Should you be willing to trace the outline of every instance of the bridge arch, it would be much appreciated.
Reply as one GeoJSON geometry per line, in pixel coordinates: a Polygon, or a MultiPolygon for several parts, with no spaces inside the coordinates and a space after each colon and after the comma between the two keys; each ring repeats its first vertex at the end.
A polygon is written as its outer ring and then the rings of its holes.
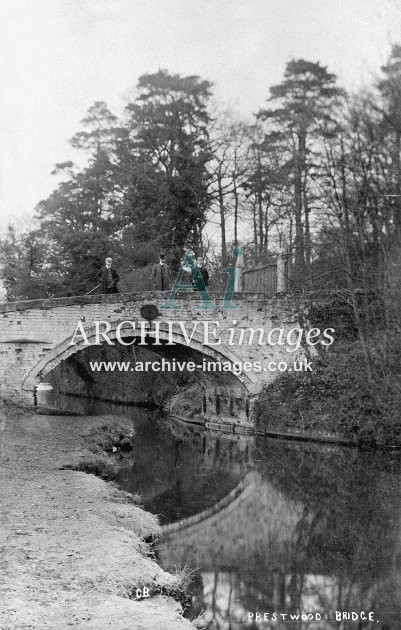
{"type": "MultiPolygon", "coordinates": [[[[48,351],[46,355],[39,360],[28,373],[23,381],[22,388],[26,391],[31,391],[41,382],[61,363],[73,355],[89,347],[83,339],[70,346],[71,336],[69,337],[48,351]]],[[[203,338],[197,331],[192,335],[189,345],[181,331],[170,332],[161,326],[158,332],[158,338],[162,341],[173,341],[177,346],[191,349],[212,360],[221,362],[227,361],[231,364],[239,363],[241,359],[225,347],[220,346],[216,348],[203,343],[203,338]]],[[[228,372],[238,380],[248,393],[254,393],[258,391],[260,386],[255,374],[251,372],[243,372],[236,374],[228,372]]],[[[122,328],[119,333],[122,338],[140,338],[138,332],[122,328]]],[[[112,340],[116,340],[116,330],[121,320],[110,322],[111,328],[107,335],[112,340]]],[[[87,340],[92,343],[96,338],[97,332],[95,326],[85,329],[87,340]]],[[[147,332],[147,336],[155,339],[155,330],[150,328],[147,332]]],[[[108,347],[105,341],[101,346],[95,346],[91,343],[91,347],[108,347]]],[[[160,353],[161,346],[157,346],[155,352],[160,353]]],[[[148,346],[139,346],[143,347],[150,349],[148,346]]]]}

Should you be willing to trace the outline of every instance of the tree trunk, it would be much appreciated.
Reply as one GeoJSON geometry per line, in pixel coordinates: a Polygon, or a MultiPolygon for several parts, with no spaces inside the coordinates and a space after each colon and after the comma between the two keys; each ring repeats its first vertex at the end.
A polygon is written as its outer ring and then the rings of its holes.
{"type": "Polygon", "coordinates": [[[256,200],[252,203],[253,221],[254,238],[255,250],[255,254],[257,254],[258,250],[258,233],[257,228],[256,209],[256,200]]]}
{"type": "Polygon", "coordinates": [[[311,249],[310,226],[310,222],[309,217],[310,213],[307,196],[306,189],[307,179],[307,175],[305,171],[303,182],[303,203],[305,215],[305,259],[306,271],[308,275],[311,263],[311,249]]]}
{"type": "Polygon", "coordinates": [[[234,245],[237,246],[238,244],[238,216],[239,198],[237,186],[236,177],[234,173],[233,180],[234,203],[234,245]]]}
{"type": "Polygon", "coordinates": [[[345,159],[343,142],[341,140],[341,148],[342,152],[341,165],[342,196],[343,216],[340,220],[340,227],[343,235],[344,253],[346,268],[347,284],[351,299],[352,308],[360,342],[364,358],[366,373],[369,382],[372,382],[372,365],[364,328],[360,316],[358,303],[354,284],[354,280],[351,260],[352,246],[352,228],[350,224],[348,200],[346,182],[345,159]]]}
{"type": "Polygon", "coordinates": [[[218,193],[220,216],[221,242],[222,252],[222,263],[224,267],[227,262],[227,253],[226,230],[225,210],[224,201],[224,193],[222,187],[222,179],[220,171],[218,177],[218,193]]]}
{"type": "Polygon", "coordinates": [[[262,256],[263,254],[264,230],[263,227],[263,212],[262,195],[260,191],[258,193],[258,211],[259,233],[259,255],[262,256]]]}
{"type": "Polygon", "coordinates": [[[394,207],[394,223],[396,235],[398,239],[401,235],[401,171],[400,173],[401,165],[401,134],[397,129],[396,134],[395,148],[394,155],[394,170],[396,174],[396,184],[395,188],[396,190],[395,194],[398,195],[393,199],[395,200],[394,207]]]}
{"type": "Polygon", "coordinates": [[[264,215],[264,248],[266,252],[268,249],[269,229],[268,221],[269,211],[268,213],[269,207],[269,203],[266,203],[266,207],[264,215]]]}
{"type": "Polygon", "coordinates": [[[302,197],[304,164],[305,144],[305,135],[299,132],[298,139],[298,149],[294,157],[295,165],[294,194],[295,235],[295,257],[294,280],[294,288],[297,290],[302,290],[303,282],[305,275],[305,255],[303,223],[302,219],[303,209],[303,201],[302,197]]]}

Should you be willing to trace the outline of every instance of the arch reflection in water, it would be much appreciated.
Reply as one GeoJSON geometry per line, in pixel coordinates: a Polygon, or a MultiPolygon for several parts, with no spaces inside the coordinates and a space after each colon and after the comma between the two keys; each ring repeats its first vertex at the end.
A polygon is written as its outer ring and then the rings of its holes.
{"type": "MultiPolygon", "coordinates": [[[[119,483],[126,490],[140,493],[144,508],[159,515],[165,533],[155,546],[159,560],[166,569],[186,565],[196,570],[191,589],[191,605],[185,613],[191,618],[204,611],[202,626],[211,630],[241,630],[258,627],[273,628],[287,627],[276,623],[256,625],[248,621],[248,611],[274,611],[315,610],[329,618],[311,626],[316,630],[340,627],[333,619],[334,610],[373,610],[379,622],[362,627],[386,630],[399,630],[401,614],[401,470],[399,455],[259,439],[217,435],[160,417],[157,412],[74,397],[57,398],[64,408],[99,415],[117,414],[131,417],[136,429],[135,445],[130,460],[121,463],[119,483]]],[[[357,623],[344,622],[342,630],[359,628],[357,623]]],[[[296,628],[312,627],[301,623],[296,628]]]]}
{"type": "Polygon", "coordinates": [[[158,559],[166,569],[186,565],[197,570],[191,593],[192,604],[186,615],[192,617],[205,610],[203,626],[213,630],[253,628],[248,619],[248,611],[319,611],[325,619],[313,628],[338,628],[333,615],[335,610],[373,610],[380,622],[371,627],[398,629],[401,611],[400,464],[391,455],[330,447],[219,436],[197,430],[192,432],[174,423],[152,419],[137,427],[137,444],[132,457],[132,464],[121,471],[120,481],[125,488],[141,494],[144,507],[158,514],[164,524],[162,537],[155,546],[158,559]]]}

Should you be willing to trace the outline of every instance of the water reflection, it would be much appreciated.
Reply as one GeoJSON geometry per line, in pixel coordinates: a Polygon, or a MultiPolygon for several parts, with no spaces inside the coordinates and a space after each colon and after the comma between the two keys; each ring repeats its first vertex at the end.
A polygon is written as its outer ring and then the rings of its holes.
{"type": "MultiPolygon", "coordinates": [[[[134,470],[125,465],[121,479],[122,485],[143,495],[144,507],[160,514],[165,525],[162,539],[155,544],[159,561],[167,569],[186,564],[197,570],[192,589],[192,604],[186,615],[194,617],[204,612],[197,626],[217,630],[289,627],[278,621],[259,623],[249,617],[248,612],[286,613],[300,611],[320,612],[323,621],[313,620],[313,628],[384,628],[398,630],[401,626],[401,597],[400,464],[398,455],[247,438],[237,439],[169,427],[156,423],[138,431],[139,451],[133,455],[134,470]],[[375,621],[345,620],[340,624],[334,619],[336,611],[374,611],[375,621]]],[[[299,628],[311,627],[311,622],[298,623],[299,628]]]]}
{"type": "Polygon", "coordinates": [[[164,532],[156,547],[157,558],[166,569],[186,565],[196,570],[191,592],[191,605],[185,614],[191,618],[201,615],[197,626],[214,630],[273,629],[294,627],[286,621],[259,621],[249,618],[249,612],[271,613],[319,612],[323,619],[296,623],[297,628],[356,630],[363,629],[399,630],[401,626],[401,471],[400,454],[329,447],[213,434],[159,417],[153,412],[97,403],[91,410],[98,414],[119,413],[132,416],[136,429],[135,447],[130,460],[121,464],[119,482],[127,490],[140,493],[144,507],[160,516],[164,532]],[[345,620],[340,623],[335,620],[335,611],[374,611],[375,621],[345,620]]]}
{"type": "Polygon", "coordinates": [[[52,388],[38,388],[36,399],[37,399],[37,409],[43,411],[43,413],[51,412],[58,413],[67,412],[79,415],[99,416],[106,415],[115,415],[127,417],[134,419],[139,412],[140,414],[140,408],[127,404],[108,401],[103,401],[96,398],[91,398],[78,395],[68,394],[64,394],[52,388]]]}
{"type": "Polygon", "coordinates": [[[162,524],[183,520],[208,508],[226,496],[241,480],[250,464],[249,444],[237,440],[228,445],[223,441],[224,448],[219,448],[222,442],[218,439],[212,439],[199,427],[181,424],[162,418],[156,419],[152,413],[143,413],[135,418],[136,433],[134,449],[131,460],[120,468],[118,481],[127,491],[139,492],[145,509],[157,514],[162,524]]]}

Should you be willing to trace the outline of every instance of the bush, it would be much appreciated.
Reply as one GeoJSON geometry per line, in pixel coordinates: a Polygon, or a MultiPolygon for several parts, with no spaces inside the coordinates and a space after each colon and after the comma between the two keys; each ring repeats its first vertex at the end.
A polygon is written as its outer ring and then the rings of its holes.
{"type": "Polygon", "coordinates": [[[153,285],[151,279],[152,264],[142,268],[137,268],[121,272],[121,279],[118,286],[120,293],[139,292],[153,290],[153,285]]]}
{"type": "Polygon", "coordinates": [[[107,453],[111,453],[113,451],[113,447],[127,450],[127,446],[132,440],[135,434],[135,430],[132,423],[128,418],[120,417],[112,417],[105,421],[99,426],[91,429],[86,435],[90,437],[96,452],[99,448],[107,453]]]}
{"type": "Polygon", "coordinates": [[[377,359],[373,361],[374,378],[372,383],[367,378],[364,369],[363,355],[359,343],[352,344],[337,344],[336,349],[315,361],[313,373],[286,372],[263,390],[255,407],[257,428],[274,428],[278,430],[328,431],[361,443],[388,444],[401,444],[401,421],[400,417],[401,401],[399,347],[395,347],[391,360],[384,365],[377,359]]]}

